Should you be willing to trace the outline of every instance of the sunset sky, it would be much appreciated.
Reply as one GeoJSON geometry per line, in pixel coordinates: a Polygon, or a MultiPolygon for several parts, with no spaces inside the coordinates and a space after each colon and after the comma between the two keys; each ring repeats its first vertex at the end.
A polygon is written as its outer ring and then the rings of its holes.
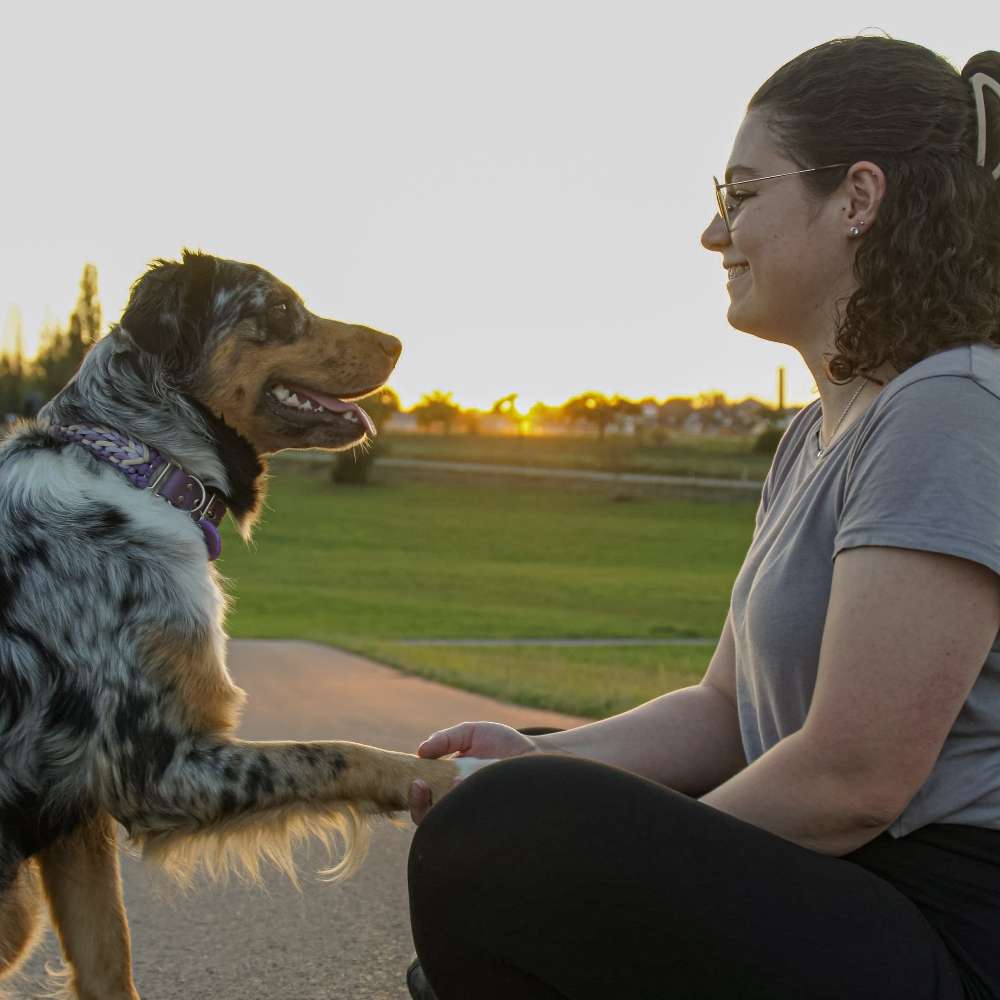
{"type": "Polygon", "coordinates": [[[698,241],[715,210],[710,176],[723,170],[748,98],[777,66],[824,39],[878,30],[931,47],[960,67],[975,52],[1000,45],[1000,8],[986,0],[954,0],[945,7],[893,1],[848,5],[773,3],[670,5],[664,2],[558,0],[284,3],[95,3],[7,4],[0,15],[0,75],[4,132],[0,156],[0,329],[13,306],[21,309],[29,351],[45,317],[66,321],[85,260],[96,263],[106,320],[118,318],[131,283],[156,257],[176,257],[184,246],[261,264],[292,284],[315,312],[393,331],[406,347],[392,383],[407,405],[432,388],[451,390],[464,405],[485,405],[515,390],[525,408],[538,399],[554,404],[588,388],[636,397],[721,392],[774,399],[778,365],[787,366],[789,402],[814,398],[812,378],[794,350],[755,339],[727,326],[724,271],[698,241]]]}

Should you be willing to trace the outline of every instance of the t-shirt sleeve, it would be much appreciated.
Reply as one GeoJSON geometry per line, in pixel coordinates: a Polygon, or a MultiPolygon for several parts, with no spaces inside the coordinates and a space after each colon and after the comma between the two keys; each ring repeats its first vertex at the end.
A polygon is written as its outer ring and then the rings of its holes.
{"type": "Polygon", "coordinates": [[[859,440],[847,475],[833,553],[861,546],[891,546],[943,553],[976,561],[1000,574],[1000,399],[969,377],[941,375],[920,380],[899,389],[876,415],[859,440]]]}

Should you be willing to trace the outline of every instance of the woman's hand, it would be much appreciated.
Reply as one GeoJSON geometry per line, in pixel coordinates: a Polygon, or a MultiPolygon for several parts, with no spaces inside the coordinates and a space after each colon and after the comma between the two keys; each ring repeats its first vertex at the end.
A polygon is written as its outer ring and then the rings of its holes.
{"type": "MultiPolygon", "coordinates": [[[[533,740],[510,727],[498,723],[486,722],[468,722],[433,733],[421,743],[417,750],[418,757],[437,758],[456,753],[459,757],[480,758],[488,760],[505,758],[540,752],[540,748],[533,740]]],[[[433,805],[429,788],[422,780],[413,782],[410,792],[410,813],[414,823],[419,824],[433,805]]]]}

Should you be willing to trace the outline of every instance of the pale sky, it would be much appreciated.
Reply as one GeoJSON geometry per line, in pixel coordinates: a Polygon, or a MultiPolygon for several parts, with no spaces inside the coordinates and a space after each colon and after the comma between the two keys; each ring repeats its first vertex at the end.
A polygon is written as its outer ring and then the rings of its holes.
{"type": "Polygon", "coordinates": [[[660,2],[561,0],[372,0],[326,3],[96,2],[4,5],[0,15],[0,329],[12,305],[20,308],[30,346],[47,315],[66,321],[85,260],[96,263],[106,321],[119,317],[131,282],[157,257],[176,257],[184,246],[262,264],[298,290],[315,313],[384,328],[403,339],[405,351],[391,382],[408,405],[432,388],[451,390],[464,405],[485,405],[514,390],[525,408],[538,399],[554,404],[589,388],[639,398],[720,390],[733,397],[775,398],[777,366],[787,366],[789,402],[814,399],[812,377],[795,351],[733,330],[725,320],[728,298],[718,255],[701,249],[698,238],[715,211],[710,175],[722,173],[747,100],[780,64],[821,41],[877,29],[928,46],[960,68],[975,51],[1000,47],[1000,8],[990,0],[953,0],[945,6],[888,0],[836,6],[794,2],[676,5],[660,2]]]}

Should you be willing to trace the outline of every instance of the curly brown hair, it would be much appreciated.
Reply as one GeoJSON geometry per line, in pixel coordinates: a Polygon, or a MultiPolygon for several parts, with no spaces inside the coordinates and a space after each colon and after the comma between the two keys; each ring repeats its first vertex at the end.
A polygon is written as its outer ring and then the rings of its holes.
{"type": "MultiPolygon", "coordinates": [[[[833,162],[873,161],[885,172],[887,188],[875,223],[858,244],[854,266],[858,286],[839,314],[834,355],[827,355],[827,375],[839,385],[888,363],[900,372],[933,353],[961,344],[988,342],[1000,345],[1000,182],[976,162],[978,131],[971,76],[982,71],[1000,82],[1000,53],[988,50],[972,58],[960,74],[947,60],[922,46],[885,37],[863,36],[829,41],[805,52],[778,69],[754,94],[747,111],[762,110],[768,127],[783,153],[802,168],[833,162]]],[[[987,166],[1000,163],[1000,98],[987,88],[987,166]]],[[[804,184],[817,200],[829,196],[845,178],[846,168],[803,175],[804,184]]]]}

